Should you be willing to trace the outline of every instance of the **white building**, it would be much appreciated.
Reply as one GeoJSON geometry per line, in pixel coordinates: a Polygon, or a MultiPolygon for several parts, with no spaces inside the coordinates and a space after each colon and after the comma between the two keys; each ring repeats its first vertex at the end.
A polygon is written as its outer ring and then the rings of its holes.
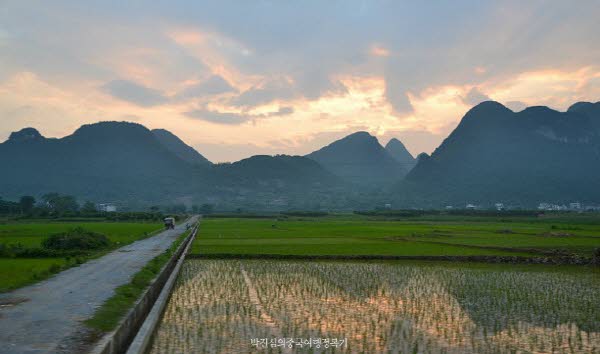
{"type": "Polygon", "coordinates": [[[577,202],[573,202],[569,204],[569,209],[574,210],[578,210],[582,209],[581,203],[577,202]]]}
{"type": "Polygon", "coordinates": [[[505,210],[505,207],[503,203],[496,203],[495,206],[496,210],[500,211],[505,210]]]}
{"type": "Polygon", "coordinates": [[[98,210],[102,212],[115,212],[117,211],[117,207],[113,204],[111,203],[100,203],[102,204],[98,204],[98,210]]]}
{"type": "Polygon", "coordinates": [[[552,211],[558,211],[567,210],[567,206],[566,205],[562,205],[547,203],[540,203],[538,207],[539,210],[552,211]]]}

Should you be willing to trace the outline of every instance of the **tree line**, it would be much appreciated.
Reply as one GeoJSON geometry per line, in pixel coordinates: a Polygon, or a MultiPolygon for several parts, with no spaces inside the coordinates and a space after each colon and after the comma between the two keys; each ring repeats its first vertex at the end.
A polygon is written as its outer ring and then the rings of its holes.
{"type": "Polygon", "coordinates": [[[210,204],[192,205],[190,208],[183,204],[177,204],[161,206],[157,205],[149,207],[147,211],[111,212],[106,212],[100,211],[95,203],[88,201],[81,204],[77,201],[77,198],[71,195],[61,194],[53,192],[42,195],[38,201],[35,197],[29,195],[21,196],[17,201],[5,200],[0,196],[0,215],[4,215],[28,217],[52,217],[81,216],[92,217],[99,216],[118,219],[129,218],[128,215],[138,219],[153,219],[158,218],[165,213],[174,214],[184,214],[189,212],[205,214],[210,214],[214,212],[214,205],[210,204]],[[147,214],[148,217],[141,217],[147,214]]]}
{"type": "Polygon", "coordinates": [[[34,197],[28,195],[20,197],[18,201],[13,201],[5,200],[0,197],[0,214],[9,215],[27,215],[46,216],[51,214],[62,215],[68,213],[75,213],[79,212],[88,213],[94,213],[98,211],[95,204],[91,202],[87,202],[82,205],[79,204],[74,196],[68,195],[62,195],[58,193],[48,193],[43,195],[39,201],[34,197]]]}

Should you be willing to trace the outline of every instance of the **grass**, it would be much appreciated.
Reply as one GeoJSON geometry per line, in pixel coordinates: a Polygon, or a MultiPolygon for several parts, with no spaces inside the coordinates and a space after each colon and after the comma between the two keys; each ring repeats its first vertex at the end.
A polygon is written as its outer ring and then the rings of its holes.
{"type": "Polygon", "coordinates": [[[600,218],[584,218],[579,224],[577,217],[570,216],[549,218],[521,217],[508,218],[472,217],[409,218],[402,220],[376,219],[360,216],[343,215],[321,218],[283,218],[261,219],[208,218],[203,221],[201,230],[190,253],[201,254],[242,254],[351,255],[446,256],[469,255],[527,256],[543,254],[557,251],[589,257],[595,247],[600,247],[600,218]]]}
{"type": "Polygon", "coordinates": [[[63,222],[59,223],[45,222],[40,223],[18,223],[0,224],[0,243],[9,244],[15,244],[19,243],[26,247],[39,247],[45,238],[52,234],[66,231],[75,227],[81,227],[88,230],[104,234],[115,244],[127,244],[137,240],[145,233],[150,233],[162,227],[161,223],[140,223],[118,222],[63,222]]]}
{"type": "Polygon", "coordinates": [[[0,292],[4,292],[46,278],[55,273],[65,268],[72,263],[63,258],[44,258],[40,259],[20,258],[0,258],[0,292]]]}
{"type": "MultiPolygon", "coordinates": [[[[75,227],[80,226],[88,230],[105,234],[112,243],[111,250],[149,236],[162,227],[160,223],[98,222],[69,222],[53,223],[48,221],[37,223],[14,223],[0,224],[0,244],[21,244],[28,248],[40,247],[43,240],[51,234],[66,231],[75,227]]],[[[104,254],[108,250],[104,250],[87,257],[67,258],[0,258],[0,292],[8,291],[45,279],[60,271],[83,262],[90,258],[104,254]]]]}
{"type": "Polygon", "coordinates": [[[171,257],[178,247],[189,234],[191,230],[182,234],[171,246],[167,251],[154,258],[143,267],[140,271],[135,274],[130,282],[115,289],[115,294],[105,302],[94,314],[91,318],[85,321],[86,325],[91,328],[103,332],[107,332],[115,329],[119,322],[143,293],[171,257]]]}

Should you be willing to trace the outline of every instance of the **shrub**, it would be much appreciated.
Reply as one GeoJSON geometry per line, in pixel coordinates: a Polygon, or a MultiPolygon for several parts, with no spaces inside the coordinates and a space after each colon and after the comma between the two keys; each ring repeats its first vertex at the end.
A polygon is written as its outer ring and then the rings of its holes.
{"type": "Polygon", "coordinates": [[[94,250],[106,248],[110,245],[110,240],[105,235],[98,233],[86,230],[80,227],[78,227],[65,232],[52,235],[43,241],[42,246],[47,249],[56,250],[94,250]]]}
{"type": "Polygon", "coordinates": [[[596,248],[595,249],[592,256],[592,264],[599,266],[600,266],[600,247],[596,248]]]}
{"type": "Polygon", "coordinates": [[[49,267],[48,272],[52,274],[60,272],[62,268],[61,265],[54,263],[49,267]]]}
{"type": "Polygon", "coordinates": [[[16,257],[24,250],[27,249],[20,243],[16,243],[18,244],[0,244],[0,257],[5,257],[9,258],[16,257]]]}

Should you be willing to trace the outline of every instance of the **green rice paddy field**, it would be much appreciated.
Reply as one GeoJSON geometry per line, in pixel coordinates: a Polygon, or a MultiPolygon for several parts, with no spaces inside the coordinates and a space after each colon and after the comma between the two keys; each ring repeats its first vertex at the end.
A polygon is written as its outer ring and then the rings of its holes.
{"type": "MultiPolygon", "coordinates": [[[[45,222],[10,222],[0,225],[0,244],[11,245],[20,244],[27,248],[33,248],[40,247],[43,240],[52,234],[66,231],[72,228],[79,227],[104,234],[111,240],[113,249],[149,236],[155,231],[161,229],[162,224],[158,223],[101,222],[45,222]]],[[[61,270],[85,260],[85,256],[80,259],[50,258],[0,258],[0,292],[11,290],[43,279],[61,270]]]]}
{"type": "Polygon", "coordinates": [[[26,247],[37,247],[41,246],[41,242],[51,234],[63,232],[76,227],[81,227],[88,230],[104,234],[115,244],[127,244],[139,239],[146,233],[150,233],[161,228],[162,223],[140,223],[118,222],[41,222],[39,223],[12,223],[0,224],[0,244],[15,244],[19,243],[26,247]]]}
{"type": "Polygon", "coordinates": [[[590,257],[594,249],[600,246],[600,216],[567,214],[548,217],[452,217],[448,216],[408,218],[394,220],[353,215],[330,216],[318,218],[276,217],[269,219],[235,218],[206,218],[202,221],[199,235],[196,239],[191,254],[258,254],[295,255],[384,255],[411,256],[451,256],[496,255],[527,256],[548,254],[558,252],[590,257]]]}

